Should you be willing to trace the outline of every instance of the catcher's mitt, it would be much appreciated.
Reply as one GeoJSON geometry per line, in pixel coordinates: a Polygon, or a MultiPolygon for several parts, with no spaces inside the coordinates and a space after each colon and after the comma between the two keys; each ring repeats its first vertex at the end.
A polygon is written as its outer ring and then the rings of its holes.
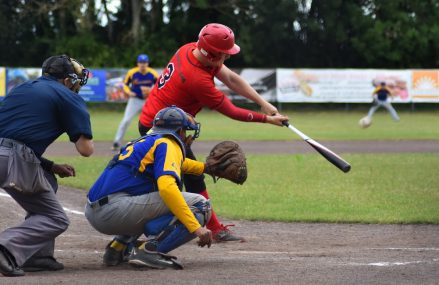
{"type": "Polygon", "coordinates": [[[204,172],[212,176],[215,183],[218,178],[224,178],[238,184],[242,184],[246,181],[247,177],[247,171],[245,154],[244,153],[238,144],[232,141],[224,141],[214,146],[209,155],[206,159],[205,168],[204,172]]]}

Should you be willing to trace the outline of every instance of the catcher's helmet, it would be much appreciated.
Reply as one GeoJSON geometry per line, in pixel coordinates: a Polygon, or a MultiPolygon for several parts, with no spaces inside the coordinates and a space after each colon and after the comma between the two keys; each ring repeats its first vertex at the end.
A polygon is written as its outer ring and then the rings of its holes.
{"type": "Polygon", "coordinates": [[[178,133],[180,129],[196,131],[192,134],[193,140],[199,136],[200,128],[200,123],[197,123],[193,117],[185,112],[181,109],[173,105],[173,106],[165,108],[159,111],[156,115],[153,122],[153,126],[149,134],[161,134],[170,135],[177,139],[181,146],[184,151],[184,144],[181,140],[181,138],[178,133]]]}
{"type": "Polygon", "coordinates": [[[58,79],[71,78],[73,85],[79,81],[79,86],[84,86],[87,82],[89,75],[89,71],[78,61],[66,55],[58,55],[56,56],[52,56],[48,58],[43,62],[42,69],[42,73],[50,75],[58,79]]]}
{"type": "Polygon", "coordinates": [[[216,23],[211,23],[204,26],[201,30],[199,34],[197,43],[197,47],[203,55],[207,57],[211,60],[214,60],[218,57],[214,54],[223,53],[227,54],[232,55],[239,53],[240,47],[235,44],[235,39],[233,31],[228,27],[224,25],[216,23]]]}

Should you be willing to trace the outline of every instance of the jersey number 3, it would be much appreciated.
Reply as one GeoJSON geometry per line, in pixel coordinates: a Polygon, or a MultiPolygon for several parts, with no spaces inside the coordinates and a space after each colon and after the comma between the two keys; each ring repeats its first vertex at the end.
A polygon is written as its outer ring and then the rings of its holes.
{"type": "Polygon", "coordinates": [[[161,89],[171,77],[174,71],[174,65],[173,63],[169,63],[167,67],[160,76],[158,84],[158,88],[161,89]]]}

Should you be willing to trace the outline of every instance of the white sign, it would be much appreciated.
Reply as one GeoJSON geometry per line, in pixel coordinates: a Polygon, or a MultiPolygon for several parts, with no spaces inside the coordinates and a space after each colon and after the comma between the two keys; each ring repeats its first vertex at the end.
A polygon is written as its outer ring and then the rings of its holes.
{"type": "Polygon", "coordinates": [[[385,82],[390,90],[392,94],[394,102],[411,102],[410,94],[408,87],[411,77],[411,72],[404,70],[342,69],[277,69],[277,98],[279,102],[341,102],[345,103],[352,102],[364,103],[372,101],[372,94],[376,86],[381,82],[385,82]]]}

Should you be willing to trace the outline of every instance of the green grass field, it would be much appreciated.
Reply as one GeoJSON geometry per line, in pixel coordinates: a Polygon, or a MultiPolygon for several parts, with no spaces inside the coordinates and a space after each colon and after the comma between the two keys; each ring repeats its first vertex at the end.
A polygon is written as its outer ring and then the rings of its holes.
{"type": "MultiPolygon", "coordinates": [[[[439,223],[439,177],[436,172],[439,167],[439,154],[362,154],[346,155],[346,159],[352,163],[351,173],[345,174],[326,162],[316,153],[300,155],[252,155],[248,156],[249,178],[244,186],[237,186],[227,181],[223,181],[213,184],[211,178],[207,178],[209,192],[216,210],[220,215],[235,219],[282,221],[388,223],[439,223]]],[[[356,123],[366,113],[346,111],[306,112],[286,112],[295,126],[310,136],[318,140],[415,140],[426,139],[439,140],[439,111],[421,112],[400,112],[401,122],[395,123],[385,111],[379,112],[375,115],[373,125],[367,129],[360,129],[356,123]]],[[[201,140],[284,140],[299,139],[296,135],[286,129],[264,124],[244,123],[231,120],[215,112],[205,110],[196,118],[202,123],[201,140]]],[[[109,159],[104,157],[81,158],[77,157],[56,157],[56,161],[69,163],[75,166],[77,173],[77,178],[59,179],[62,184],[78,188],[87,189],[92,185],[109,159]]],[[[122,116],[122,111],[100,111],[92,110],[91,115],[95,139],[99,141],[111,141],[122,116]]],[[[126,139],[137,138],[137,122],[133,121],[126,139]]]]}
{"type": "MultiPolygon", "coordinates": [[[[307,154],[303,155],[252,155],[248,156],[249,177],[244,186],[237,186],[223,179],[215,184],[207,177],[208,189],[215,209],[220,216],[236,219],[279,221],[386,223],[439,223],[439,177],[436,172],[439,167],[439,154],[364,154],[346,155],[346,159],[352,163],[352,171],[345,174],[326,162],[318,154],[307,154]]],[[[105,166],[109,158],[100,157],[88,158],[57,157],[55,161],[72,163],[77,171],[77,178],[58,179],[61,184],[84,189],[88,189],[105,166]]]]}
{"type": "MultiPolygon", "coordinates": [[[[401,121],[397,123],[393,122],[389,114],[383,111],[378,111],[370,128],[361,130],[358,125],[358,120],[365,115],[365,112],[341,111],[303,112],[285,112],[295,126],[308,135],[319,140],[415,140],[428,139],[439,140],[439,111],[421,112],[400,112],[401,121]]],[[[203,110],[196,118],[202,125],[200,140],[282,140],[299,139],[296,135],[284,129],[267,124],[245,123],[232,120],[218,113],[207,110],[203,110]]],[[[123,114],[121,111],[100,111],[92,110],[91,115],[94,139],[98,141],[112,141],[123,114]]],[[[137,124],[137,119],[132,122],[125,138],[129,140],[138,137],[137,124]]],[[[59,140],[68,140],[65,135],[59,140]]]]}

